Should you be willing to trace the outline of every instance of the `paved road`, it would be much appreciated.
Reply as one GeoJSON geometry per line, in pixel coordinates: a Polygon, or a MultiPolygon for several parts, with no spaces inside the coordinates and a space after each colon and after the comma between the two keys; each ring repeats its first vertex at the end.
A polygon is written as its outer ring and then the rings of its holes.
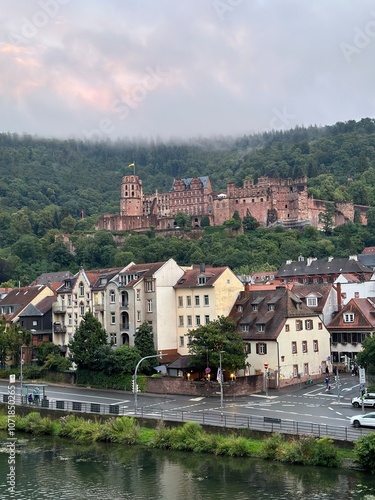
{"type": "MultiPolygon", "coordinates": [[[[221,409],[219,397],[212,398],[172,395],[138,394],[138,410],[145,413],[162,412],[223,412],[228,416],[232,415],[272,417],[292,420],[298,422],[311,422],[330,425],[347,426],[351,416],[361,413],[361,409],[354,409],[350,402],[352,397],[359,394],[359,385],[358,378],[345,374],[340,377],[340,388],[333,384],[331,391],[326,393],[325,384],[295,386],[283,389],[279,391],[270,390],[268,395],[255,395],[243,397],[232,397],[224,398],[224,405],[221,409]]],[[[130,392],[79,388],[68,386],[49,385],[46,389],[47,396],[50,401],[65,400],[86,403],[97,403],[109,405],[119,405],[122,414],[134,414],[134,395],[130,392]]],[[[0,381],[0,393],[6,393],[8,384],[4,381],[0,381]]],[[[17,393],[20,394],[19,382],[17,393]]],[[[366,408],[365,412],[373,410],[366,408]]]]}

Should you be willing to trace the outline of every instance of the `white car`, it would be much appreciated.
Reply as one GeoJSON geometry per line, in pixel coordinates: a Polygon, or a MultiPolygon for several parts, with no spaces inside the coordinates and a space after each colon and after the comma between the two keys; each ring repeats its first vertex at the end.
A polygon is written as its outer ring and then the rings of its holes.
{"type": "Polygon", "coordinates": [[[353,426],[357,428],[364,426],[375,427],[375,412],[370,413],[358,415],[351,417],[350,421],[353,426]]]}
{"type": "MultiPolygon", "coordinates": [[[[375,393],[368,393],[363,396],[363,400],[364,406],[369,406],[374,407],[375,405],[375,393]]],[[[356,408],[362,406],[362,397],[356,397],[352,398],[351,404],[356,408]]]]}

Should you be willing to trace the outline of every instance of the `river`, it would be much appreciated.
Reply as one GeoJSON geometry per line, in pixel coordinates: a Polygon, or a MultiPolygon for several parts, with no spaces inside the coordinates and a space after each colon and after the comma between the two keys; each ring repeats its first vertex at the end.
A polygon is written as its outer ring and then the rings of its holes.
{"type": "Polygon", "coordinates": [[[255,459],[227,458],[204,455],[164,451],[109,444],[79,445],[65,440],[47,437],[36,437],[19,434],[14,469],[16,485],[14,494],[9,491],[6,479],[10,466],[8,462],[10,455],[6,451],[6,435],[1,433],[2,449],[0,456],[0,499],[43,500],[47,499],[62,500],[101,500],[105,499],[148,500],[256,500],[308,500],[375,499],[375,477],[353,470],[295,466],[289,466],[272,462],[265,462],[255,459]]]}

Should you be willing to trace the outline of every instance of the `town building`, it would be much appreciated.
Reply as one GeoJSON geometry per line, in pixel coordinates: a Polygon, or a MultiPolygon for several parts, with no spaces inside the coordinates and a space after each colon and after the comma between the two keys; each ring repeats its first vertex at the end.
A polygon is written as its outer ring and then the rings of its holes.
{"type": "Polygon", "coordinates": [[[328,331],[330,332],[331,338],[332,359],[333,363],[339,364],[348,367],[355,358],[357,353],[361,351],[363,341],[366,337],[375,335],[375,297],[368,297],[366,298],[352,298],[337,314],[327,326],[328,331]]]}
{"type": "Polygon", "coordinates": [[[243,289],[243,284],[231,270],[229,267],[207,267],[202,264],[190,270],[186,270],[174,286],[175,292],[175,299],[173,306],[176,311],[177,320],[175,324],[175,330],[177,331],[178,345],[178,353],[183,356],[189,354],[188,341],[188,337],[189,331],[206,324],[213,320],[217,319],[221,316],[228,316],[238,295],[243,289]]]}
{"type": "Polygon", "coordinates": [[[306,176],[299,179],[278,179],[261,176],[257,181],[245,180],[242,187],[236,187],[234,183],[229,183],[224,192],[215,192],[208,176],[180,179],[174,179],[171,189],[168,193],[143,194],[143,181],[136,175],[127,175],[122,178],[119,214],[104,214],[98,222],[97,229],[116,231],[144,230],[152,228],[159,230],[174,229],[177,225],[174,217],[180,212],[188,214],[193,228],[201,227],[203,217],[209,220],[211,226],[217,226],[232,218],[236,210],[242,220],[245,216],[253,216],[264,228],[280,224],[288,228],[295,228],[310,225],[321,228],[320,214],[326,210],[327,203],[333,204],[335,209],[333,224],[335,226],[354,220],[355,211],[360,214],[363,223],[366,223],[366,212],[368,207],[356,206],[348,202],[336,203],[313,199],[308,196],[306,176]]]}
{"type": "Polygon", "coordinates": [[[359,262],[356,255],[348,258],[340,258],[336,259],[332,257],[325,259],[310,258],[305,259],[303,256],[299,256],[298,261],[289,260],[284,263],[277,272],[276,276],[281,279],[283,283],[298,282],[303,284],[316,283],[333,283],[341,274],[345,273],[352,274],[357,277],[362,281],[370,280],[373,274],[372,269],[359,262]]]}
{"type": "Polygon", "coordinates": [[[104,299],[105,287],[108,282],[115,274],[119,272],[122,268],[107,269],[88,271],[81,269],[72,277],[68,276],[64,279],[64,283],[56,290],[57,297],[52,309],[53,319],[53,342],[60,346],[62,352],[66,352],[68,343],[72,340],[75,331],[79,326],[84,316],[88,311],[92,312],[103,325],[105,321],[104,313],[105,315],[104,299]]]}
{"type": "Polygon", "coordinates": [[[131,263],[121,270],[108,283],[105,294],[105,300],[106,320],[103,325],[108,333],[113,345],[134,345],[134,335],[143,322],[147,322],[153,329],[155,349],[164,353],[163,362],[178,357],[177,348],[175,295],[174,286],[183,275],[184,271],[172,258],[165,262],[138,264],[131,263]]]}
{"type": "Polygon", "coordinates": [[[270,387],[281,387],[321,378],[329,366],[330,354],[330,335],[318,313],[310,309],[305,302],[284,285],[273,290],[258,290],[253,292],[250,287],[240,294],[233,307],[230,316],[237,324],[237,328],[243,339],[245,348],[247,354],[245,374],[259,374],[266,371],[268,376],[267,381],[270,387]]]}
{"type": "Polygon", "coordinates": [[[36,306],[39,303],[45,298],[54,296],[54,291],[47,286],[43,285],[39,285],[35,286],[30,286],[19,288],[15,288],[9,291],[5,297],[0,302],[0,313],[2,317],[4,317],[7,323],[12,324],[19,323],[21,326],[26,328],[26,324],[23,323],[24,320],[20,318],[21,313],[24,312],[26,307],[30,305],[36,306]]]}

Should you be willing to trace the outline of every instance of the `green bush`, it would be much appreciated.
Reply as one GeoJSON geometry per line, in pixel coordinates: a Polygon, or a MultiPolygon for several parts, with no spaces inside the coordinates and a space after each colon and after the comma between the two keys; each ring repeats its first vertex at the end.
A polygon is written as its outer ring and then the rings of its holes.
{"type": "Polygon", "coordinates": [[[119,417],[108,420],[103,424],[100,436],[100,441],[106,441],[124,444],[135,444],[139,441],[140,433],[140,428],[135,418],[123,417],[119,417]]]}
{"type": "Polygon", "coordinates": [[[276,433],[269,437],[264,440],[263,447],[261,453],[262,458],[268,460],[278,460],[282,459],[283,452],[284,440],[280,434],[276,433]]]}
{"type": "Polygon", "coordinates": [[[367,471],[374,473],[375,471],[375,432],[373,432],[361,437],[356,441],[355,445],[354,450],[356,457],[356,462],[367,471]]]}
{"type": "Polygon", "coordinates": [[[337,467],[340,465],[340,461],[337,450],[335,449],[333,440],[326,436],[315,440],[315,456],[314,465],[324,466],[331,467],[337,467]]]}

